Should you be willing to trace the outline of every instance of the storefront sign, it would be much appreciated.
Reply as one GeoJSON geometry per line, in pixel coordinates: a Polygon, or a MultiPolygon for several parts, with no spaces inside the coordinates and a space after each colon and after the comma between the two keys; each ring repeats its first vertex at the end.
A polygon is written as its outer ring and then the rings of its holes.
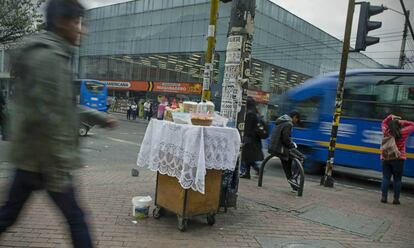
{"type": "Polygon", "coordinates": [[[115,90],[121,90],[140,91],[157,92],[170,93],[193,94],[202,94],[202,83],[178,83],[156,82],[134,81],[103,81],[108,85],[108,89],[115,90]]]}
{"type": "Polygon", "coordinates": [[[157,92],[175,93],[188,94],[201,94],[202,92],[202,84],[200,83],[170,83],[154,82],[152,91],[157,92]]]}
{"type": "Polygon", "coordinates": [[[113,90],[121,90],[140,91],[147,91],[149,90],[149,86],[148,82],[132,81],[103,81],[108,87],[108,89],[113,90]]]}
{"type": "Polygon", "coordinates": [[[109,89],[110,88],[120,88],[129,89],[131,86],[130,82],[125,82],[111,81],[107,81],[109,82],[105,82],[109,89]]]}
{"type": "Polygon", "coordinates": [[[270,100],[270,93],[261,91],[249,90],[248,91],[248,96],[252,97],[257,103],[266,104],[268,104],[270,100]]]}

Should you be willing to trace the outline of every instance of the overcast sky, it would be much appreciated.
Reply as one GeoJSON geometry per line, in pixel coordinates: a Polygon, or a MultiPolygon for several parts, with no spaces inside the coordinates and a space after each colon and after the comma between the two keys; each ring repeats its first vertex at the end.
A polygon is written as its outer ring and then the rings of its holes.
{"type": "MultiPolygon", "coordinates": [[[[344,35],[347,8],[348,6],[348,0],[271,0],[280,6],[330,34],[342,40],[344,35]]],[[[380,20],[383,24],[381,29],[371,32],[373,36],[377,33],[381,40],[380,44],[373,45],[367,48],[366,54],[371,57],[382,63],[394,65],[398,64],[399,53],[401,46],[401,41],[404,19],[402,15],[391,10],[388,10],[372,18],[372,20],[380,20]]],[[[87,8],[92,8],[122,2],[129,0],[81,0],[87,8]]],[[[383,5],[395,10],[402,12],[400,0],[368,0],[373,5],[383,5]]],[[[406,50],[408,55],[414,62],[414,43],[410,36],[406,50]]],[[[412,14],[410,20],[414,26],[414,0],[404,0],[407,9],[411,10],[412,14]]],[[[355,41],[355,35],[357,30],[356,26],[359,12],[359,8],[357,6],[354,17],[353,37],[355,41]]],[[[414,68],[414,64],[410,65],[414,68]]]]}

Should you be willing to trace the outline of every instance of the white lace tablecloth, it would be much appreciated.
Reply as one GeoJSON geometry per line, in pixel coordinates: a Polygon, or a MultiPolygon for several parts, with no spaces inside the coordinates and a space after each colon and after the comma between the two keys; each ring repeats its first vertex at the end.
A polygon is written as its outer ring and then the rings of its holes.
{"type": "Polygon", "coordinates": [[[206,169],[230,170],[234,170],[236,163],[240,147],[240,137],[237,129],[232,128],[196,126],[176,124],[172,122],[155,120],[151,120],[145,134],[137,159],[137,165],[141,167],[147,167],[152,170],[177,178],[179,182],[184,189],[192,189],[204,194],[206,169]]]}

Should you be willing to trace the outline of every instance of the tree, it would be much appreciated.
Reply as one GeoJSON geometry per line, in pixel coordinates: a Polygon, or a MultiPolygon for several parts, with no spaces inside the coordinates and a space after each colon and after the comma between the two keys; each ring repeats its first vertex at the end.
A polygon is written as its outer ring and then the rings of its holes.
{"type": "Polygon", "coordinates": [[[0,0],[0,45],[4,45],[18,40],[24,36],[32,33],[37,31],[39,26],[43,22],[42,17],[39,11],[40,7],[45,0],[0,0]]]}

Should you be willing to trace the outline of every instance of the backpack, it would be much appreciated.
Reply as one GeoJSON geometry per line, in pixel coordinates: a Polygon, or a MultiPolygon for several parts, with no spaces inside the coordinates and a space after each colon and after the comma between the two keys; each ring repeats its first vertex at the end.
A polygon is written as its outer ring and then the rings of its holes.
{"type": "Polygon", "coordinates": [[[385,136],[387,137],[383,137],[381,144],[381,148],[380,148],[383,160],[395,160],[399,158],[401,154],[396,144],[395,138],[392,136],[385,136]]]}
{"type": "Polygon", "coordinates": [[[267,139],[269,136],[269,129],[268,125],[262,118],[258,118],[258,123],[256,129],[256,133],[260,139],[267,139]]]}

